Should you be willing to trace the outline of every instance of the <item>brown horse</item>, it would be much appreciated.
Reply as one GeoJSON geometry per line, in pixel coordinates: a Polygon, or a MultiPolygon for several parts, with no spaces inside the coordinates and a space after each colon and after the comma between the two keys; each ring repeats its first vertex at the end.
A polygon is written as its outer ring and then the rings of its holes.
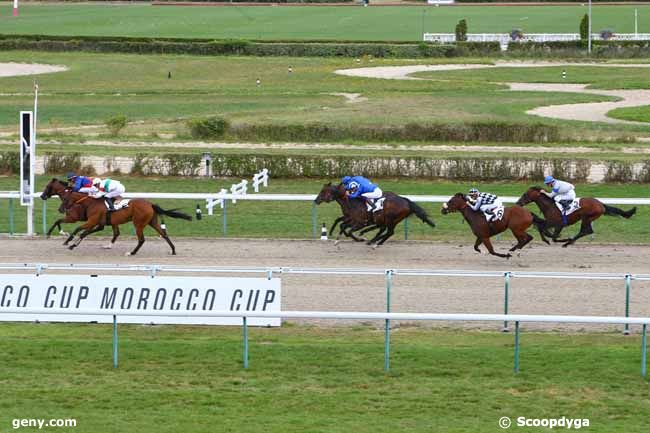
{"type": "Polygon", "coordinates": [[[169,245],[174,256],[175,254],[175,247],[168,236],[166,230],[162,229],[158,220],[158,215],[184,219],[190,221],[192,217],[176,210],[164,210],[159,206],[143,199],[134,199],[130,200],[127,207],[109,213],[106,207],[104,199],[95,199],[85,194],[74,192],[64,193],[64,206],[66,210],[80,205],[87,216],[87,222],[76,228],[64,243],[66,246],[82,230],[78,240],[69,246],[71,250],[78,246],[85,237],[92,233],[103,230],[104,225],[119,225],[132,221],[139,242],[133,251],[126,253],[127,256],[136,254],[145,241],[144,234],[144,228],[148,225],[154,229],[169,245]]]}
{"type": "Polygon", "coordinates": [[[554,242],[564,242],[563,247],[573,244],[578,239],[582,237],[593,233],[592,223],[602,215],[617,216],[621,216],[628,219],[636,213],[636,207],[626,211],[620,209],[615,207],[606,205],[594,198],[580,198],[580,208],[569,215],[565,216],[565,221],[563,221],[563,216],[553,199],[547,195],[541,187],[530,187],[520,198],[517,202],[517,205],[524,206],[532,202],[536,203],[543,214],[546,221],[545,233],[552,238],[554,242]],[[558,239],[560,233],[565,226],[572,225],[579,221],[581,222],[580,230],[578,234],[572,238],[558,239]],[[554,233],[548,232],[548,228],[554,228],[554,233]]]}
{"type": "Polygon", "coordinates": [[[498,221],[488,223],[482,211],[475,211],[470,208],[467,203],[467,199],[463,193],[456,193],[448,202],[443,204],[441,211],[444,214],[458,211],[462,213],[465,219],[469,224],[473,233],[476,237],[476,241],[474,245],[474,250],[480,252],[479,246],[483,243],[487,248],[490,254],[505,258],[510,258],[511,254],[502,254],[495,252],[490,240],[490,237],[510,229],[512,233],[519,242],[508,251],[512,252],[521,249],[533,239],[531,235],[527,233],[528,228],[534,223],[544,242],[549,243],[543,233],[544,221],[526,209],[520,206],[514,206],[505,208],[503,217],[498,221]]]}
{"type": "MultiPolygon", "coordinates": [[[[63,231],[61,225],[63,223],[68,224],[87,220],[84,210],[80,205],[75,205],[66,211],[64,208],[64,195],[70,192],[68,184],[55,178],[53,178],[45,187],[40,197],[43,201],[56,195],[58,195],[62,202],[59,208],[59,213],[65,213],[65,216],[55,221],[47,232],[48,239],[55,227],[58,227],[59,233],[67,236],[68,234],[63,231]]],[[[119,229],[117,225],[113,225],[113,237],[110,244],[105,248],[111,248],[120,234],[119,229]]]]}
{"type": "Polygon", "coordinates": [[[327,203],[335,201],[339,204],[343,215],[335,220],[329,231],[329,235],[331,236],[336,226],[340,223],[340,230],[335,241],[338,243],[342,235],[353,238],[357,242],[365,241],[366,239],[357,237],[353,232],[364,228],[373,229],[377,227],[369,221],[369,217],[365,203],[361,200],[349,200],[343,184],[334,185],[330,182],[325,184],[314,201],[317,206],[323,202],[327,203]]]}
{"type": "Polygon", "coordinates": [[[383,197],[383,205],[381,210],[376,211],[371,214],[367,211],[365,200],[360,198],[350,199],[343,185],[334,186],[326,183],[315,202],[324,201],[330,192],[342,207],[344,214],[343,225],[351,227],[353,231],[364,228],[360,235],[372,229],[379,228],[378,232],[372,240],[366,242],[374,247],[381,245],[394,234],[394,229],[399,223],[410,215],[415,214],[421,220],[432,227],[436,227],[434,223],[422,208],[413,202],[392,192],[385,192],[383,197]],[[354,207],[357,211],[345,213],[344,205],[349,209],[354,207]],[[330,191],[324,193],[323,189],[330,191]]]}

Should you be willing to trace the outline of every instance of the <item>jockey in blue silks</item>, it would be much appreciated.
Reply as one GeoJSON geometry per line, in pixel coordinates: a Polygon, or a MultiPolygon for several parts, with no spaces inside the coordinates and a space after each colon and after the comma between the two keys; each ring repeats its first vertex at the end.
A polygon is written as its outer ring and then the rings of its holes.
{"type": "Polygon", "coordinates": [[[349,192],[349,197],[354,198],[363,197],[366,201],[371,211],[374,211],[374,206],[375,200],[381,198],[383,194],[382,190],[376,185],[366,178],[361,176],[355,176],[353,177],[347,176],[342,179],[342,183],[345,185],[345,189],[349,192]]]}
{"type": "Polygon", "coordinates": [[[68,180],[71,185],[73,192],[77,192],[88,193],[92,190],[92,179],[85,176],[79,176],[73,172],[69,172],[66,176],[68,180]]]}

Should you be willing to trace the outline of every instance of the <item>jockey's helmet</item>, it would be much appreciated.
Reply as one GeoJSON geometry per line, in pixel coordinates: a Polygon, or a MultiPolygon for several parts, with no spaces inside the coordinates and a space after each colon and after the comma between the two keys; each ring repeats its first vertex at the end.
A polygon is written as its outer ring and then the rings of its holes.
{"type": "Polygon", "coordinates": [[[476,188],[471,188],[469,191],[469,195],[477,195],[479,194],[479,190],[476,188]]]}
{"type": "Polygon", "coordinates": [[[348,184],[348,189],[352,191],[354,191],[358,189],[360,184],[354,181],[348,184]]]}
{"type": "Polygon", "coordinates": [[[548,185],[549,184],[551,184],[555,182],[555,179],[550,175],[546,175],[544,179],[544,183],[548,185]]]}
{"type": "Polygon", "coordinates": [[[351,176],[346,176],[342,178],[341,182],[344,184],[348,184],[352,178],[351,176]]]}
{"type": "Polygon", "coordinates": [[[93,181],[93,186],[99,186],[101,183],[101,179],[99,178],[94,178],[93,181]]]}
{"type": "Polygon", "coordinates": [[[77,177],[78,177],[77,174],[71,171],[66,174],[66,178],[69,180],[71,180],[77,177]]]}

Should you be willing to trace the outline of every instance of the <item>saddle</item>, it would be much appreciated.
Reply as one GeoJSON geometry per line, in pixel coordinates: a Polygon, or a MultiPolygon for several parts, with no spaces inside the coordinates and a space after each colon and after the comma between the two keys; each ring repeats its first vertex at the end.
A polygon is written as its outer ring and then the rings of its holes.
{"type": "MultiPolygon", "coordinates": [[[[115,211],[125,208],[127,208],[130,201],[130,199],[123,199],[118,203],[114,203],[114,207],[115,211]]],[[[104,203],[107,209],[111,209],[110,208],[108,204],[105,200],[104,203]]]]}
{"type": "Polygon", "coordinates": [[[567,216],[573,213],[579,209],[580,209],[580,198],[577,198],[574,200],[566,206],[563,206],[563,201],[558,202],[557,205],[560,211],[563,215],[563,216],[567,216]]]}
{"type": "Polygon", "coordinates": [[[385,195],[380,198],[376,200],[375,199],[374,205],[369,204],[371,203],[366,202],[367,210],[369,212],[375,213],[379,211],[383,210],[383,204],[387,197],[385,195]]]}
{"type": "Polygon", "coordinates": [[[485,212],[486,219],[488,223],[500,221],[503,217],[505,212],[505,207],[502,205],[498,207],[489,212],[485,212]]]}

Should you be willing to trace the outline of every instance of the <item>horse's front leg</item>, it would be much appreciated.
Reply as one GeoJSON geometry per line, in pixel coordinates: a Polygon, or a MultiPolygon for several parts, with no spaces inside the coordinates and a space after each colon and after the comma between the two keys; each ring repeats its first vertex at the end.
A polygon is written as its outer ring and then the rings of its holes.
{"type": "Polygon", "coordinates": [[[99,224],[95,224],[91,225],[87,223],[81,227],[84,227],[84,231],[79,235],[79,237],[76,242],[68,247],[71,251],[72,250],[78,246],[84,238],[90,234],[100,231],[104,229],[104,225],[99,224]]]}
{"type": "Polygon", "coordinates": [[[46,235],[47,238],[50,238],[51,234],[56,226],[57,227],[58,227],[59,232],[61,233],[62,229],[61,224],[64,220],[66,218],[61,218],[54,222],[53,224],[48,231],[46,235]]]}
{"type": "Polygon", "coordinates": [[[84,225],[77,227],[69,236],[63,244],[65,246],[66,244],[67,246],[69,242],[73,240],[73,239],[80,231],[85,229],[84,225]]]}

